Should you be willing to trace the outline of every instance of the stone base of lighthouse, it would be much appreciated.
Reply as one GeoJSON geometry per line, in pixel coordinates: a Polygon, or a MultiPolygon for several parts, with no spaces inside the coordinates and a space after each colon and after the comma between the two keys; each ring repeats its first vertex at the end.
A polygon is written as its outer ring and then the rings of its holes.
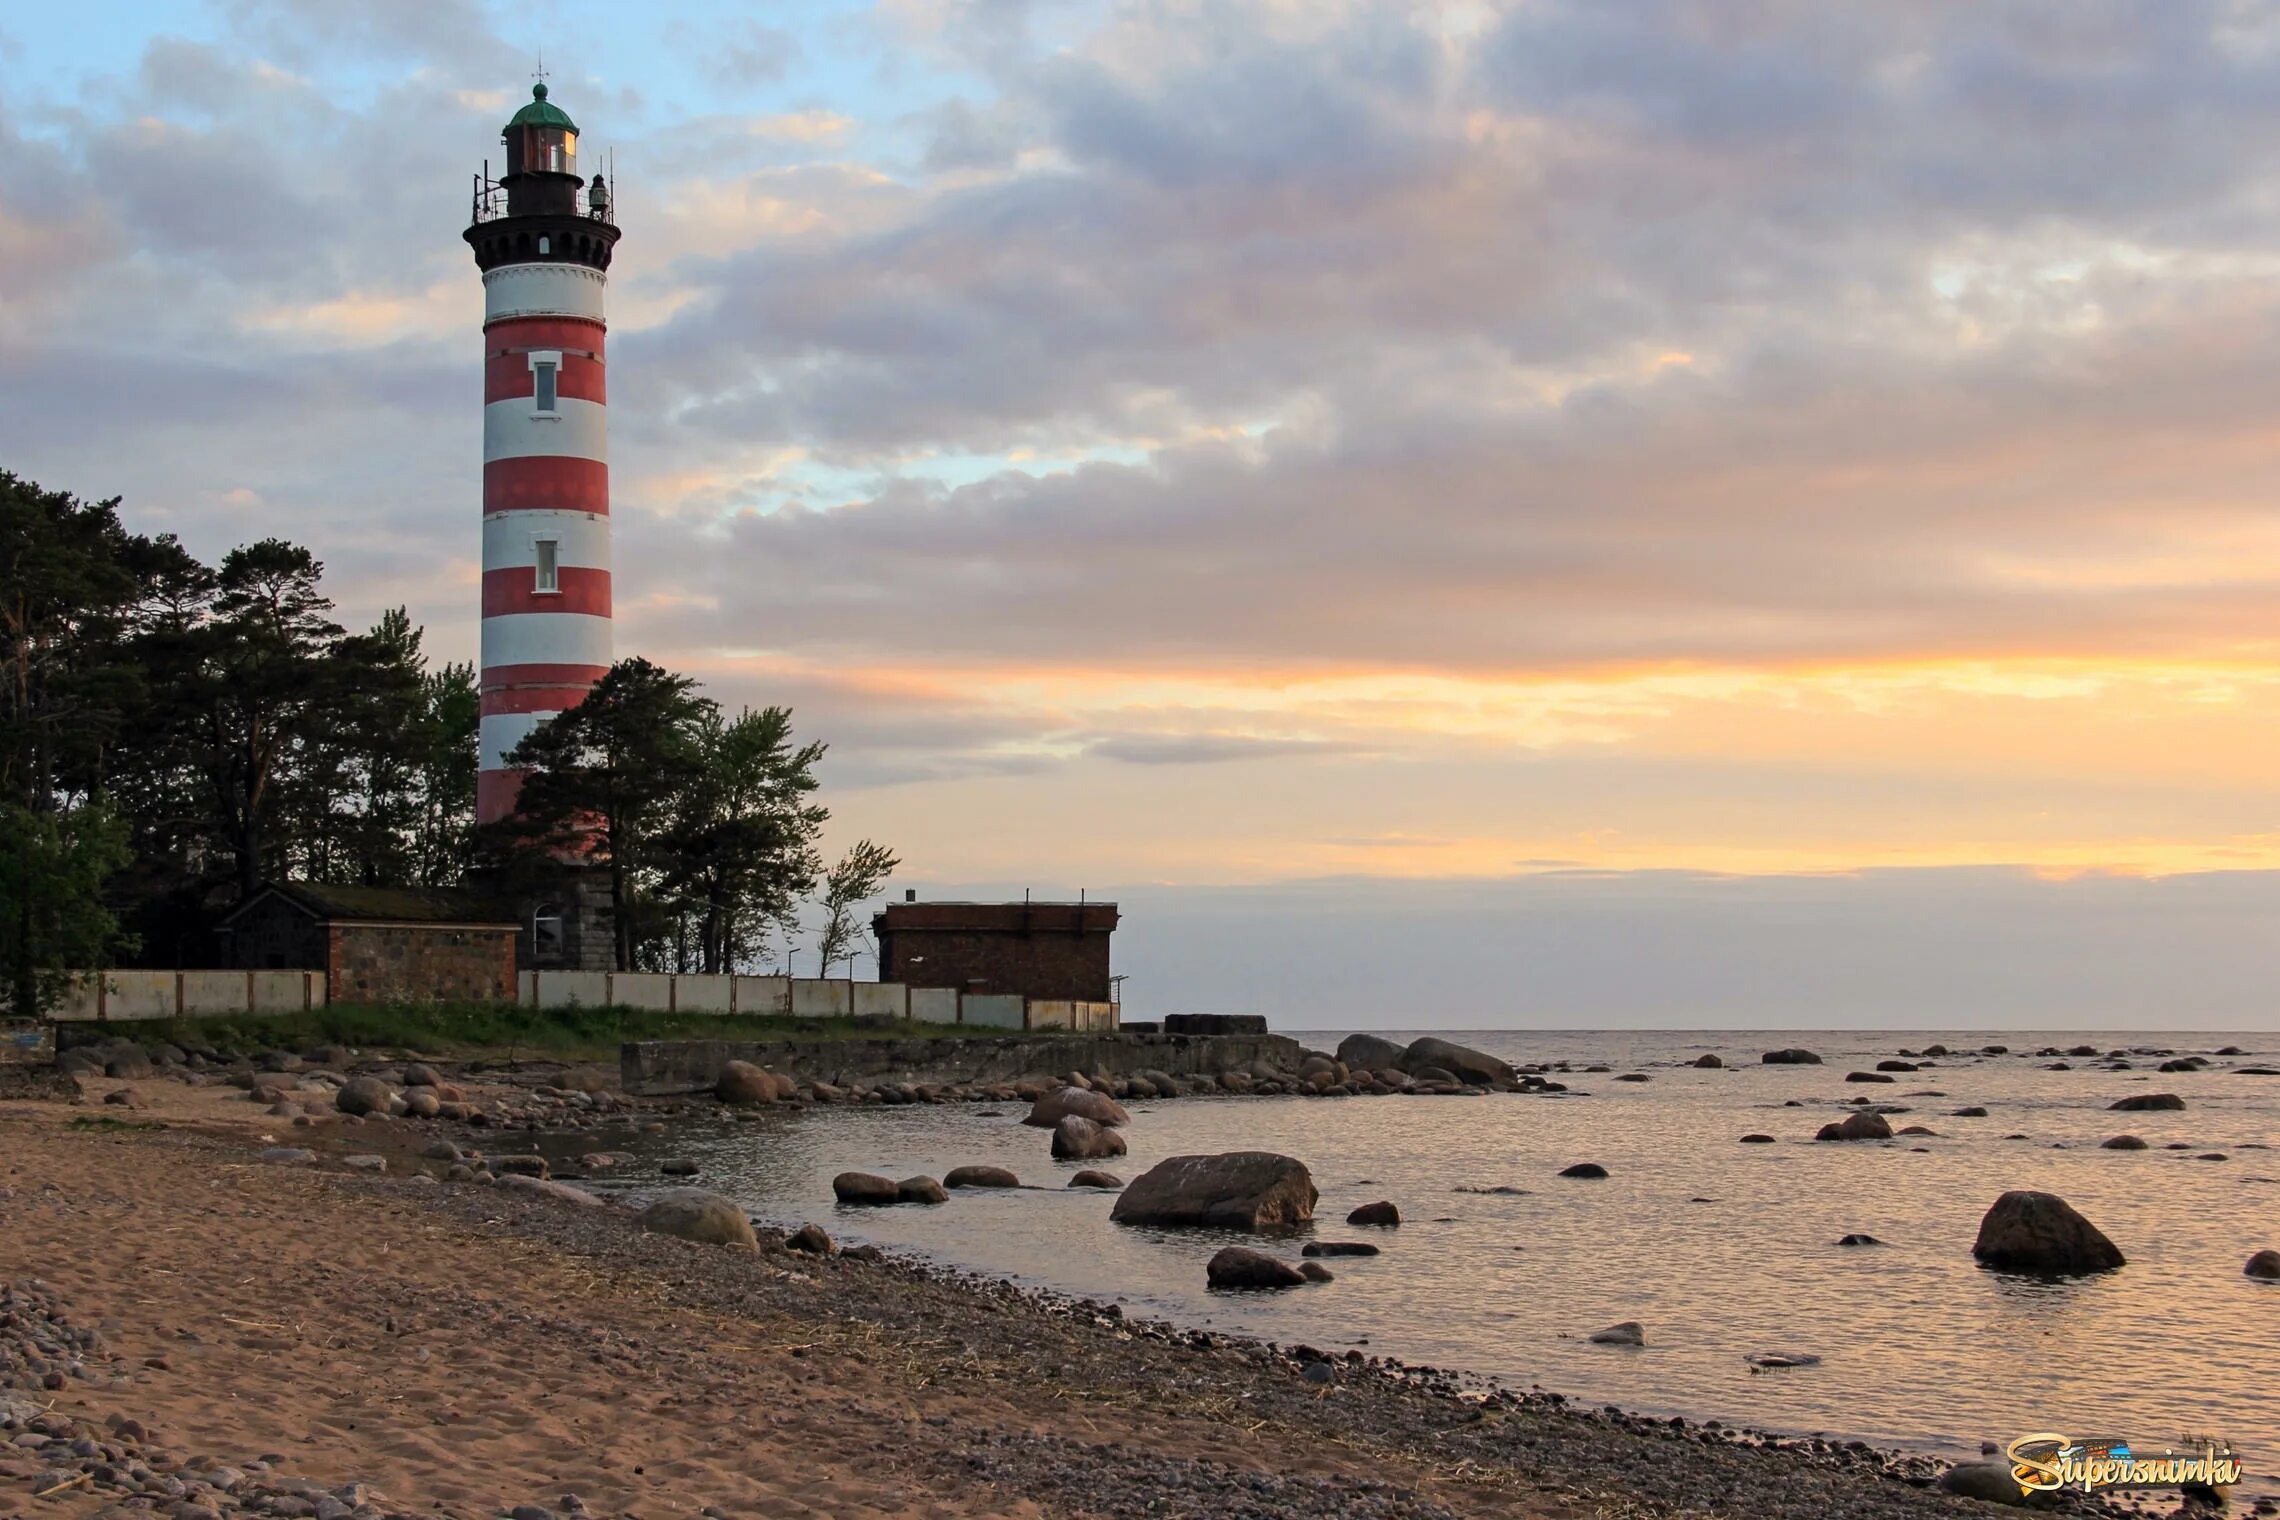
{"type": "Polygon", "coordinates": [[[516,957],[518,970],[609,972],[616,969],[615,916],[607,868],[556,864],[535,871],[524,865],[511,872],[490,871],[470,874],[467,886],[497,904],[520,925],[516,957]]]}

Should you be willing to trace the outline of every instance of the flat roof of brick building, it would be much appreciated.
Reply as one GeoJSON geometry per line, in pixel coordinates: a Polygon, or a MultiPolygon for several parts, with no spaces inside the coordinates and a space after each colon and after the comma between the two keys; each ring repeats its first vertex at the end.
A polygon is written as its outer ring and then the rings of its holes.
{"type": "Polygon", "coordinates": [[[892,932],[1110,932],[1118,925],[1120,912],[1114,902],[1057,903],[1049,902],[990,903],[943,901],[889,904],[874,917],[875,927],[892,932]]]}

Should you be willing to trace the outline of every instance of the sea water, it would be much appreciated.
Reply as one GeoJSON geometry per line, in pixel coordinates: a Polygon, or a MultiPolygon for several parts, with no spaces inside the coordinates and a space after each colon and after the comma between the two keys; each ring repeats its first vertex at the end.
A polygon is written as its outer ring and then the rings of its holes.
{"type": "MultiPolygon", "coordinates": [[[[764,1220],[819,1222],[837,1236],[1124,1307],[1127,1313],[1339,1352],[1355,1347],[1638,1410],[1969,1455],[1980,1442],[2045,1431],[2161,1442],[2203,1433],[2280,1463],[2280,1286],[2242,1275],[2249,1254],[2280,1239],[2279,1080],[2224,1069],[2274,1061],[2270,1035],[1456,1032],[1445,1035],[1512,1061],[1613,1067],[1565,1076],[1567,1096],[1195,1098],[1132,1102],[1128,1158],[1056,1164],[1022,1103],[772,1110],[754,1123],[701,1115],[639,1141],[625,1184],[656,1186],[655,1162],[682,1154],[764,1220]],[[1203,1264],[1236,1235],[1114,1226],[1111,1194],[1064,1188],[1079,1165],[1103,1166],[1130,1180],[1167,1155],[1252,1149],[1302,1159],[1322,1193],[1312,1231],[1268,1247],[1295,1258],[1303,1239],[1367,1239],[1382,1255],[1329,1260],[1337,1281],[1277,1294],[1213,1293],[1203,1264]],[[2059,1193],[2110,1236],[2129,1259],[2119,1272],[2052,1282],[1980,1269],[1970,1251],[1982,1213],[2002,1191],[2023,1188],[2059,1193]],[[838,1208],[829,1183],[842,1170],[937,1176],[960,1164],[1004,1165],[1041,1190],[959,1192],[944,1207],[838,1208]],[[2204,1072],[2155,1073],[2158,1056],[2131,1055],[2134,1069],[2047,1071],[2039,1049],[2083,1044],[2206,1053],[2232,1043],[2250,1051],[2204,1072]],[[1813,1132],[1861,1098],[1905,1108],[1892,1125],[1927,1124],[1936,1135],[1867,1143],[1814,1143],[1813,1132]],[[1846,1073],[1937,1041],[1956,1051],[1886,1085],[1847,1084],[1846,1073]],[[1379,1198],[1399,1205],[1398,1229],[1348,1227],[1348,1210],[1379,1198]],[[2183,1096],[2182,1112],[2110,1112],[2115,1099],[2159,1090],[2183,1096]],[[1620,1319],[1644,1324],[1644,1348],[1593,1345],[1590,1333],[1620,1319]],[[1764,1350],[1820,1357],[1819,1365],[1758,1372],[1744,1358],[1764,1350]],[[1762,1051],[1794,1044],[1822,1054],[1821,1066],[1763,1065],[1762,1051]],[[1606,1180],[1563,1180],[1560,1169],[1587,1160],[1608,1168],[1606,1180]],[[2145,1151],[2099,1149],[2115,1133],[2142,1136],[2145,1151]],[[1883,1245],[1838,1246],[1851,1233],[1873,1234],[1883,1245]]],[[[1310,1048],[1332,1049],[1338,1035],[1299,1035],[1310,1048]]]]}

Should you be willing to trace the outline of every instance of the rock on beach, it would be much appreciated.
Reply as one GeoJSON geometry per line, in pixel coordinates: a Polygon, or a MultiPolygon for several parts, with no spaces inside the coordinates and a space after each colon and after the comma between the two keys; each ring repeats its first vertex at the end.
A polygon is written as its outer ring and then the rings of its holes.
{"type": "Polygon", "coordinates": [[[337,1109],[343,1113],[358,1116],[388,1112],[396,1096],[386,1083],[373,1076],[359,1076],[350,1079],[341,1086],[335,1100],[337,1109]]]}
{"type": "Polygon", "coordinates": [[[702,1244],[723,1245],[745,1250],[757,1250],[755,1230],[741,1208],[723,1195],[699,1189],[674,1189],[657,1196],[637,1218],[642,1229],[702,1244]]]}

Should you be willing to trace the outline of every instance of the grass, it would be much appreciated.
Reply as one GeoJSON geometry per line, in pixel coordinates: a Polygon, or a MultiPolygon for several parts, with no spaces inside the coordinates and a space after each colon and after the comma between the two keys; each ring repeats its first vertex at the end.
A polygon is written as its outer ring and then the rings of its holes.
{"type": "Polygon", "coordinates": [[[79,1027],[89,1033],[147,1043],[167,1041],[235,1054],[275,1048],[304,1049],[315,1046],[396,1047],[438,1054],[498,1053],[576,1059],[613,1059],[624,1041],[669,1039],[798,1040],[863,1040],[955,1037],[985,1032],[974,1027],[901,1022],[885,1025],[859,1024],[853,1020],[664,1013],[616,1006],[529,1007],[486,1003],[344,1005],[270,1017],[249,1016],[112,1023],[79,1027]]]}

